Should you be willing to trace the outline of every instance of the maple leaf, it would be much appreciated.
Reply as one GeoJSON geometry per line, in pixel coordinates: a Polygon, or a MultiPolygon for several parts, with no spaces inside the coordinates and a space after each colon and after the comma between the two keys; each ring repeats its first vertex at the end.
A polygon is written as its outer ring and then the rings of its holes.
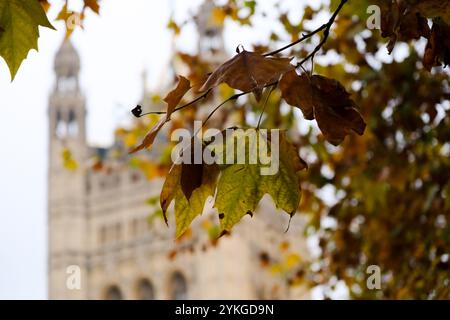
{"type": "Polygon", "coordinates": [[[50,7],[50,2],[49,4],[48,0],[39,0],[39,1],[45,12],[47,12],[48,11],[50,7]]]}
{"type": "Polygon", "coordinates": [[[223,64],[211,74],[200,89],[200,91],[206,91],[222,83],[226,83],[232,88],[240,90],[244,92],[253,92],[257,100],[260,100],[263,88],[268,85],[278,81],[281,76],[287,72],[293,70],[294,66],[289,63],[291,59],[285,58],[271,58],[265,57],[260,54],[243,50],[232,58],[223,64]]]}
{"type": "Polygon", "coordinates": [[[100,7],[97,0],[84,0],[84,6],[85,8],[89,8],[94,12],[98,14],[99,14],[100,8],[100,7]]]}
{"type": "MultiPolygon", "coordinates": [[[[182,98],[185,94],[190,88],[190,84],[189,80],[180,75],[179,80],[177,87],[170,92],[168,94],[164,99],[164,100],[168,105],[167,111],[165,116],[161,118],[159,122],[148,132],[144,139],[142,143],[133,149],[129,153],[131,154],[152,146],[157,135],[164,125],[166,123],[170,120],[171,115],[182,98]]],[[[138,106],[132,110],[132,111],[135,116],[141,116],[142,110],[140,106],[138,106]]]]}
{"type": "Polygon", "coordinates": [[[410,7],[406,8],[404,3],[399,3],[395,1],[394,2],[390,1],[382,4],[382,16],[381,25],[382,37],[389,37],[390,39],[388,45],[388,52],[391,53],[395,46],[397,40],[408,41],[414,39],[418,39],[423,36],[423,37],[428,38],[430,34],[430,29],[427,20],[416,8],[410,7]]]}
{"type": "Polygon", "coordinates": [[[21,1],[23,0],[0,0],[0,27],[2,31],[0,34],[0,54],[4,59],[9,67],[12,80],[13,80],[23,60],[27,57],[28,53],[32,48],[38,50],[39,26],[42,26],[54,29],[48,20],[44,10],[40,3],[35,0],[21,1]]]}
{"type": "Polygon", "coordinates": [[[61,155],[62,155],[63,165],[66,170],[73,171],[77,170],[78,166],[78,164],[76,160],[73,157],[72,153],[69,149],[65,148],[64,150],[63,148],[61,155]]]}
{"type": "Polygon", "coordinates": [[[282,96],[289,104],[300,107],[306,119],[311,120],[315,118],[321,131],[329,142],[334,145],[340,144],[343,140],[352,130],[360,135],[364,133],[366,124],[356,108],[356,104],[350,99],[350,95],[338,81],[318,75],[314,75],[309,78],[305,75],[299,76],[294,71],[284,75],[280,81],[280,89],[282,92],[282,96]]]}
{"type": "Polygon", "coordinates": [[[276,206],[281,209],[292,215],[296,213],[300,200],[300,191],[299,172],[307,167],[306,163],[301,159],[296,148],[290,143],[287,140],[284,132],[280,132],[279,139],[279,169],[277,173],[273,175],[261,175],[261,164],[235,164],[226,166],[221,169],[221,173],[217,187],[217,193],[215,201],[215,206],[219,213],[220,223],[222,230],[229,231],[241,218],[247,214],[253,214],[261,198],[266,194],[271,196],[276,206]]]}
{"type": "Polygon", "coordinates": [[[314,114],[312,96],[312,92],[309,77],[305,74],[298,76],[295,71],[290,71],[283,76],[279,84],[280,89],[286,102],[291,105],[300,108],[306,120],[314,120],[314,114]]]}
{"type": "Polygon", "coordinates": [[[424,17],[431,18],[441,18],[445,23],[450,24],[450,0],[437,0],[417,1],[407,0],[412,3],[412,10],[418,10],[424,17]]]}
{"type": "Polygon", "coordinates": [[[176,88],[169,93],[168,94],[163,100],[167,103],[168,107],[167,108],[167,112],[166,116],[168,120],[170,117],[173,112],[183,97],[190,89],[191,88],[189,80],[182,76],[179,76],[179,81],[176,88]]]}
{"type": "Polygon", "coordinates": [[[72,34],[75,30],[75,25],[79,25],[82,29],[83,27],[83,23],[85,16],[84,11],[80,13],[73,12],[68,9],[68,4],[67,1],[63,7],[62,7],[55,20],[58,21],[62,21],[65,23],[66,29],[65,39],[69,39],[72,34]],[[74,19],[76,20],[71,21],[69,20],[74,19]]]}
{"type": "Polygon", "coordinates": [[[425,69],[431,71],[432,67],[441,65],[441,61],[446,66],[450,64],[450,26],[442,21],[435,21],[432,26],[431,35],[428,40],[423,59],[423,64],[425,69]]]}
{"type": "Polygon", "coordinates": [[[181,188],[185,197],[189,200],[194,190],[201,186],[202,182],[204,168],[204,164],[187,164],[183,163],[182,166],[180,184],[181,184],[181,188]]]}
{"type": "Polygon", "coordinates": [[[176,236],[177,238],[183,235],[189,227],[193,220],[202,213],[205,203],[210,196],[214,196],[219,171],[218,166],[214,164],[213,165],[201,164],[202,175],[201,184],[193,190],[189,198],[186,197],[181,187],[182,165],[180,164],[174,164],[168,174],[162,189],[160,197],[160,202],[164,218],[167,224],[167,218],[166,213],[170,204],[174,199],[175,203],[175,212],[176,236]]]}
{"type": "Polygon", "coordinates": [[[174,198],[180,182],[181,172],[181,165],[177,164],[174,164],[167,175],[160,194],[160,202],[161,208],[163,212],[164,219],[167,225],[167,220],[166,213],[168,208],[170,204],[174,198]]]}
{"type": "Polygon", "coordinates": [[[159,132],[167,121],[167,119],[165,116],[160,119],[156,125],[151,128],[151,129],[144,138],[141,144],[137,146],[130,151],[129,150],[129,154],[132,154],[149,147],[153,144],[156,137],[159,132]]]}

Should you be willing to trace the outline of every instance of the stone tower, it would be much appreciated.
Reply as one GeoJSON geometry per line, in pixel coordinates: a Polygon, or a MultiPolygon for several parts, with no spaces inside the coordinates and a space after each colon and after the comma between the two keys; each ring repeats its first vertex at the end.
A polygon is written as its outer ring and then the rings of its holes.
{"type": "Polygon", "coordinates": [[[226,60],[226,57],[223,33],[223,24],[214,20],[214,15],[215,5],[213,0],[205,0],[199,9],[198,13],[195,17],[195,20],[199,38],[198,41],[198,54],[205,60],[214,63],[221,63],[226,60]]]}
{"type": "Polygon", "coordinates": [[[63,167],[63,150],[70,150],[73,158],[79,163],[83,163],[87,156],[85,120],[86,116],[85,99],[80,90],[78,75],[80,70],[80,58],[70,41],[64,41],[55,58],[54,67],[56,78],[55,86],[49,100],[49,176],[49,213],[48,217],[49,233],[49,286],[50,298],[82,298],[86,296],[83,290],[67,290],[66,286],[77,285],[66,283],[67,276],[71,273],[86,273],[86,245],[85,241],[86,227],[86,176],[82,170],[70,171],[63,167]]]}

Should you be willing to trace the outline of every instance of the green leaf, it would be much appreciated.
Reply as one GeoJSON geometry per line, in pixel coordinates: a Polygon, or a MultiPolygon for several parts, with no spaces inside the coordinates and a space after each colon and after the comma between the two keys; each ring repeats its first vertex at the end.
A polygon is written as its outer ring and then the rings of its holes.
{"type": "Polygon", "coordinates": [[[281,209],[292,215],[296,213],[300,200],[300,192],[299,171],[306,169],[306,163],[300,158],[296,149],[292,144],[287,141],[284,132],[280,132],[279,149],[279,169],[277,173],[273,175],[261,175],[262,164],[237,164],[226,166],[222,171],[218,184],[215,205],[219,212],[221,228],[228,231],[247,214],[253,214],[260,200],[265,194],[269,194],[272,198],[277,208],[281,209]]]}
{"type": "Polygon", "coordinates": [[[13,80],[23,60],[27,57],[28,53],[31,49],[38,49],[37,42],[39,35],[38,27],[42,26],[54,29],[48,20],[46,15],[42,7],[37,0],[0,0],[0,27],[2,31],[0,34],[0,54],[6,62],[10,70],[12,80],[13,80]]]}
{"type": "Polygon", "coordinates": [[[195,217],[203,213],[204,205],[208,198],[214,196],[217,179],[219,172],[217,165],[205,165],[203,167],[203,176],[201,186],[193,190],[189,200],[189,202],[182,190],[180,181],[181,177],[181,165],[174,165],[166,179],[161,194],[161,204],[166,222],[165,213],[170,203],[174,198],[175,202],[175,212],[176,234],[177,238],[183,235],[190,226],[195,217]]]}

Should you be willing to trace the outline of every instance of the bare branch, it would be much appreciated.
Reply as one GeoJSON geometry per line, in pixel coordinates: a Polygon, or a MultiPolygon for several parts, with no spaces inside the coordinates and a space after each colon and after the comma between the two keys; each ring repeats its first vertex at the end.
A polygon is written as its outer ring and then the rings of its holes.
{"type": "Polygon", "coordinates": [[[265,54],[262,56],[272,56],[277,54],[285,50],[298,44],[320,32],[324,30],[324,36],[320,43],[316,47],[308,56],[298,63],[296,67],[300,66],[309,59],[314,57],[315,54],[320,50],[323,45],[327,40],[331,28],[338,14],[342,8],[348,0],[341,0],[339,5],[327,23],[321,26],[315,30],[307,34],[305,34],[299,39],[283,47],[265,54]]]}

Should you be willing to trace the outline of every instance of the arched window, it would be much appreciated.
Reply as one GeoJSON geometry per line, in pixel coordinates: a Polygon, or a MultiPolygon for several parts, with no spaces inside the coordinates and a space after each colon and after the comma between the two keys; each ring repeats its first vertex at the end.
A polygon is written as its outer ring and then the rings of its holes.
{"type": "Polygon", "coordinates": [[[68,135],[72,137],[76,137],[78,134],[78,125],[75,112],[72,109],[69,113],[68,127],[67,128],[68,135]]]}
{"type": "Polygon", "coordinates": [[[66,136],[67,132],[67,126],[64,120],[60,111],[57,111],[56,118],[56,127],[55,131],[56,137],[60,138],[64,138],[66,136]]]}
{"type": "Polygon", "coordinates": [[[121,291],[119,287],[115,285],[111,286],[106,290],[105,296],[105,300],[122,300],[123,298],[122,292],[121,291]]]}
{"type": "Polygon", "coordinates": [[[151,300],[155,299],[155,297],[154,288],[150,281],[146,279],[143,279],[138,282],[137,289],[137,295],[138,299],[143,300],[151,300]]]}
{"type": "Polygon", "coordinates": [[[170,282],[170,298],[173,300],[184,300],[188,298],[187,289],[187,283],[185,277],[179,272],[175,272],[172,276],[170,282]]]}

